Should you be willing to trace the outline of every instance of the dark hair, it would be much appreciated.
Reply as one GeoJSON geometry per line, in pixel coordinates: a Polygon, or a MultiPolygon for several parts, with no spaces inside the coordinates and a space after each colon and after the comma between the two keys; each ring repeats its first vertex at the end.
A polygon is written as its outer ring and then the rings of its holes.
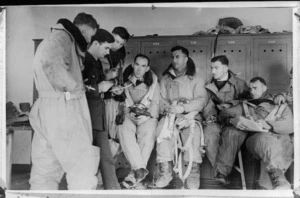
{"type": "Polygon", "coordinates": [[[251,83],[257,82],[258,81],[265,85],[266,86],[267,85],[265,80],[261,77],[255,77],[251,79],[250,82],[251,83]]]}
{"type": "Polygon", "coordinates": [[[137,59],[138,58],[140,57],[146,59],[148,62],[148,66],[150,66],[150,61],[149,57],[145,56],[147,55],[141,54],[137,54],[134,59],[134,63],[137,59]]]}
{"type": "Polygon", "coordinates": [[[221,56],[216,56],[211,59],[211,62],[215,62],[218,61],[222,63],[223,65],[227,65],[228,66],[229,65],[229,61],[227,57],[224,55],[219,55],[221,56]]]}
{"type": "Polygon", "coordinates": [[[97,22],[92,15],[84,13],[84,12],[80,13],[74,18],[73,24],[76,25],[87,25],[94,29],[98,29],[99,28],[99,24],[98,26],[97,22]]]}
{"type": "Polygon", "coordinates": [[[91,42],[91,43],[96,40],[97,41],[100,43],[105,43],[103,42],[112,43],[115,41],[113,35],[109,32],[106,30],[102,29],[98,29],[96,32],[96,33],[93,37],[92,35],[91,42]]]}
{"type": "Polygon", "coordinates": [[[180,46],[174,46],[173,48],[172,46],[171,52],[178,51],[176,50],[181,50],[183,54],[185,54],[188,58],[189,56],[189,52],[187,48],[180,46]]]}
{"type": "Polygon", "coordinates": [[[118,26],[120,27],[115,27],[112,32],[113,33],[118,35],[123,39],[127,41],[128,40],[130,36],[126,28],[122,27],[118,26]]]}

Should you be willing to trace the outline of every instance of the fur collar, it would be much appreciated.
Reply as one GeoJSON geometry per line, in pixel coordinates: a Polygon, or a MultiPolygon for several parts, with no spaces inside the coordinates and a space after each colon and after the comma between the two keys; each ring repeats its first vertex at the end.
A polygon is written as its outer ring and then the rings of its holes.
{"type": "MultiPolygon", "coordinates": [[[[132,78],[134,70],[132,66],[133,65],[129,65],[125,70],[123,74],[123,78],[124,82],[131,81],[132,81],[132,78]]],[[[153,83],[153,78],[152,74],[153,75],[151,70],[147,71],[144,75],[143,80],[145,81],[143,81],[146,85],[150,87],[153,83]]],[[[131,82],[134,83],[136,82],[131,82]]]]}
{"type": "Polygon", "coordinates": [[[266,91],[260,98],[256,99],[252,99],[246,100],[249,102],[253,104],[258,105],[264,102],[271,103],[269,104],[275,105],[275,103],[274,103],[272,95],[268,92],[266,91]]]}
{"type": "MultiPolygon", "coordinates": [[[[187,66],[185,75],[192,77],[194,76],[196,72],[196,68],[193,60],[189,57],[188,56],[187,66]]],[[[172,62],[168,67],[162,74],[164,76],[168,74],[172,79],[176,78],[176,76],[170,72],[173,69],[172,62]]]]}
{"type": "Polygon", "coordinates": [[[63,25],[63,26],[74,38],[79,47],[80,47],[81,51],[85,52],[87,48],[87,43],[85,39],[78,28],[71,22],[67,19],[61,18],[63,19],[59,19],[57,23],[59,23],[63,25]]]}

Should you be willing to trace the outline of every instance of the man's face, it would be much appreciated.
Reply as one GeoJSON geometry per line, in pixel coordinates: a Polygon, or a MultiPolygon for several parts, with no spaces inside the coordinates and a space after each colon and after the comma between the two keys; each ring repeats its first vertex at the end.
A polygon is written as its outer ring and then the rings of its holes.
{"type": "Polygon", "coordinates": [[[126,41],[127,40],[122,39],[119,35],[112,33],[112,34],[114,37],[115,41],[112,45],[111,50],[116,51],[118,50],[125,45],[126,41]]]}
{"type": "Polygon", "coordinates": [[[251,97],[254,99],[257,99],[261,97],[267,89],[266,85],[265,85],[259,81],[255,81],[255,82],[249,84],[251,97]]]}
{"type": "Polygon", "coordinates": [[[214,79],[219,80],[221,79],[227,74],[228,70],[228,66],[223,64],[220,61],[216,61],[211,63],[211,68],[213,76],[214,79]]]}
{"type": "Polygon", "coordinates": [[[134,71],[134,75],[138,78],[140,78],[144,76],[144,74],[151,68],[149,68],[147,59],[142,57],[138,57],[135,62],[133,67],[134,71]]]}
{"type": "Polygon", "coordinates": [[[83,24],[84,25],[79,25],[77,26],[79,29],[81,33],[87,42],[88,43],[92,42],[91,41],[92,35],[93,37],[96,33],[97,29],[95,27],[95,29],[87,25],[83,24]]]}
{"type": "Polygon", "coordinates": [[[172,60],[173,67],[174,69],[179,70],[180,70],[187,66],[186,65],[188,58],[182,51],[183,50],[177,50],[173,52],[172,53],[173,62],[172,60]]]}
{"type": "Polygon", "coordinates": [[[109,49],[110,51],[111,44],[106,42],[102,43],[100,43],[96,41],[97,43],[97,51],[96,49],[97,53],[97,58],[102,58],[106,55],[109,54],[109,49]]]}

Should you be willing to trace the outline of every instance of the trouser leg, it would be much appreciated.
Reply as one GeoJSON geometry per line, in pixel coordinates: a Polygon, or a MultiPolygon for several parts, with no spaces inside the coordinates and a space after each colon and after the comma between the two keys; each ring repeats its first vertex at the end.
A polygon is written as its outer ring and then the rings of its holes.
{"type": "Polygon", "coordinates": [[[31,157],[32,159],[32,166],[29,183],[31,184],[30,190],[58,190],[58,186],[60,182],[64,172],[60,164],[50,146],[45,138],[41,135],[39,131],[35,131],[34,137],[33,137],[31,157]]]}
{"type": "Polygon", "coordinates": [[[105,102],[105,108],[106,124],[108,131],[109,135],[113,138],[115,138],[116,134],[116,125],[115,121],[116,119],[116,115],[118,114],[119,110],[119,102],[114,100],[115,99],[106,99],[105,102]]]}
{"type": "Polygon", "coordinates": [[[257,133],[248,138],[246,142],[246,146],[250,153],[257,158],[263,161],[268,171],[271,169],[276,168],[283,170],[287,170],[292,162],[293,158],[293,144],[289,136],[287,135],[274,135],[267,133],[257,133]]]}
{"type": "Polygon", "coordinates": [[[229,175],[232,169],[233,165],[234,164],[237,152],[239,151],[242,144],[246,138],[248,132],[237,130],[236,128],[232,127],[225,127],[223,130],[221,137],[221,143],[219,147],[217,158],[216,167],[217,171],[226,176],[229,175]]]}
{"type": "MultiPolygon", "coordinates": [[[[202,163],[202,158],[200,150],[200,139],[205,137],[201,137],[200,128],[198,124],[195,124],[194,131],[194,136],[192,142],[191,142],[193,150],[193,158],[192,158],[194,162],[198,163],[202,163]]],[[[180,133],[182,140],[184,146],[190,134],[190,128],[184,128],[180,133]]],[[[189,152],[187,151],[186,153],[185,151],[183,157],[184,161],[189,161],[189,152]]]]}
{"type": "Polygon", "coordinates": [[[104,187],[104,189],[120,189],[120,187],[116,174],[114,162],[110,148],[108,138],[108,132],[106,131],[100,131],[94,130],[94,134],[96,134],[96,145],[100,147],[100,171],[102,176],[104,187]]]}
{"type": "Polygon", "coordinates": [[[147,165],[149,159],[153,149],[155,141],[155,132],[157,124],[157,120],[152,118],[150,118],[150,119],[146,121],[139,126],[137,128],[137,142],[140,148],[141,153],[144,163],[147,165]]]}
{"type": "MultiPolygon", "coordinates": [[[[165,162],[172,161],[174,157],[174,151],[175,143],[173,138],[169,139],[163,139],[162,142],[158,143],[157,143],[156,147],[157,157],[157,162],[160,163],[165,162]]],[[[162,132],[161,131],[157,129],[161,129],[164,124],[164,122],[165,118],[162,118],[159,122],[156,131],[156,137],[158,137],[160,132],[162,132]]]]}
{"type": "Polygon", "coordinates": [[[133,170],[136,170],[140,168],[146,168],[146,164],[147,165],[144,161],[141,150],[137,142],[136,135],[136,125],[128,118],[126,116],[122,127],[120,131],[119,132],[120,143],[123,151],[126,158],[129,162],[133,170]]]}
{"type": "Polygon", "coordinates": [[[216,164],[216,159],[218,152],[219,145],[220,139],[220,134],[221,130],[220,126],[216,123],[211,124],[207,125],[204,128],[204,134],[206,149],[206,155],[212,166],[213,167],[215,168],[216,164]]]}

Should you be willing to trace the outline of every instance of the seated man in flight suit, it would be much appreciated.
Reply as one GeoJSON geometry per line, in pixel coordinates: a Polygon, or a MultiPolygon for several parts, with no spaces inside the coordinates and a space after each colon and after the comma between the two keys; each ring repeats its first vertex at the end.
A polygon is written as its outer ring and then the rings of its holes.
{"type": "MultiPolygon", "coordinates": [[[[219,118],[222,123],[227,125],[224,130],[224,134],[222,137],[222,143],[220,146],[223,155],[228,158],[234,158],[245,138],[249,135],[246,144],[247,149],[257,158],[261,160],[265,165],[272,183],[274,189],[290,189],[291,187],[289,183],[286,179],[284,173],[289,167],[293,160],[293,143],[289,135],[293,133],[293,117],[292,112],[287,104],[284,104],[280,106],[276,105],[272,97],[267,91],[267,86],[265,80],[260,77],[251,78],[249,86],[250,88],[251,99],[244,101],[240,104],[228,109],[223,110],[220,114],[219,118]],[[242,119],[247,118],[257,122],[264,132],[249,132],[254,129],[247,124],[242,119]]],[[[221,173],[227,176],[232,169],[233,163],[229,163],[225,161],[218,160],[217,165],[220,169],[221,173]]]]}
{"type": "MultiPolygon", "coordinates": [[[[224,55],[219,55],[221,56],[216,56],[211,59],[211,66],[212,78],[208,82],[205,87],[208,93],[209,101],[207,105],[203,111],[203,116],[205,120],[204,131],[205,142],[206,148],[206,155],[211,164],[213,168],[216,168],[216,160],[218,152],[220,137],[221,139],[221,126],[217,119],[216,119],[219,114],[221,110],[228,108],[234,105],[238,104],[241,99],[246,99],[248,96],[248,87],[245,81],[237,77],[229,68],[229,62],[228,58],[224,55]]],[[[217,174],[217,180],[222,180],[222,176],[220,179],[220,174],[217,174]]]]}
{"type": "Polygon", "coordinates": [[[145,55],[139,54],[134,58],[133,71],[130,75],[125,77],[124,79],[128,79],[124,86],[125,88],[124,92],[126,97],[125,104],[125,118],[119,134],[119,138],[122,149],[126,158],[130,162],[131,170],[129,174],[122,183],[127,188],[139,187],[136,185],[143,180],[149,172],[146,167],[155,142],[155,132],[157,124],[157,120],[159,113],[159,86],[156,74],[150,70],[150,59],[145,55]]]}
{"type": "MultiPolygon", "coordinates": [[[[195,123],[200,117],[199,112],[203,110],[207,100],[207,95],[204,86],[204,81],[202,76],[196,72],[196,68],[194,62],[189,56],[188,49],[181,46],[176,46],[171,49],[173,61],[163,74],[160,84],[161,94],[160,107],[160,111],[164,116],[159,122],[157,130],[157,162],[159,163],[160,173],[155,185],[160,188],[166,187],[173,178],[172,173],[173,166],[172,163],[174,156],[177,158],[177,150],[175,141],[179,140],[178,137],[181,136],[183,146],[190,152],[184,152],[183,159],[191,164],[190,173],[180,178],[185,182],[186,189],[198,189],[200,186],[200,165],[202,162],[201,141],[203,138],[201,134],[201,126],[195,123]],[[167,128],[164,128],[166,120],[171,120],[166,126],[178,125],[172,128],[166,135],[167,128]],[[180,124],[186,122],[186,127],[180,124]],[[175,121],[172,115],[176,116],[175,121]]],[[[178,159],[178,164],[182,161],[178,159]]],[[[178,169],[179,173],[182,170],[178,169]]]]}

